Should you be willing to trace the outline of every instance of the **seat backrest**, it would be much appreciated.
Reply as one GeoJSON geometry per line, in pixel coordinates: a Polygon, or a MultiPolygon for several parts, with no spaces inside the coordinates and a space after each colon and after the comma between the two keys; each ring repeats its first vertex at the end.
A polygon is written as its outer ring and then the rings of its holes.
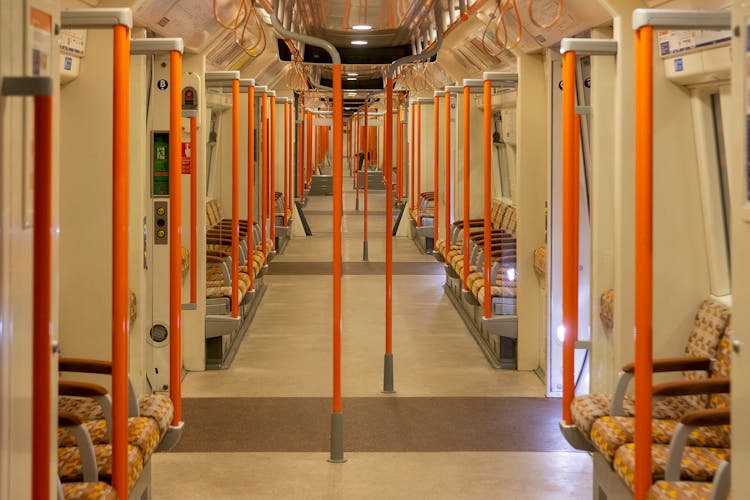
{"type": "Polygon", "coordinates": [[[215,199],[211,199],[206,202],[206,226],[210,228],[218,224],[222,219],[221,206],[219,202],[215,199]]]}
{"type": "MultiPolygon", "coordinates": [[[[716,352],[715,361],[711,373],[711,377],[729,377],[731,374],[732,340],[733,336],[733,327],[730,319],[721,338],[718,348],[716,352]]],[[[730,408],[730,394],[713,394],[710,398],[709,406],[716,408],[730,408]]]]}
{"type": "Polygon", "coordinates": [[[712,300],[704,300],[701,304],[696,314],[691,332],[688,338],[685,348],[685,354],[689,356],[713,358],[716,354],[719,343],[730,319],[730,312],[728,308],[712,300]]]}

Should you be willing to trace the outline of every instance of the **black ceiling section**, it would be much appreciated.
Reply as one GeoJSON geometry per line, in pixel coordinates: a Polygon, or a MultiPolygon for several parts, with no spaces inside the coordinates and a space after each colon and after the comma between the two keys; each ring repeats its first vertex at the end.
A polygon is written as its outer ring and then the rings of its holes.
{"type": "MultiPolygon", "coordinates": [[[[410,45],[401,45],[390,47],[336,47],[341,57],[342,64],[390,64],[394,61],[402,57],[412,55],[412,50],[410,45]]],[[[331,64],[332,60],[326,51],[318,47],[304,44],[301,51],[304,55],[303,62],[308,63],[331,64]]],[[[291,52],[286,44],[284,40],[278,39],[278,51],[280,60],[285,61],[292,61],[291,52]]],[[[435,60],[434,56],[431,61],[435,60]]]]}
{"type": "MultiPolygon", "coordinates": [[[[349,90],[378,90],[384,88],[384,82],[382,78],[366,79],[362,79],[358,78],[357,80],[349,80],[343,79],[342,84],[342,88],[344,91],[349,90]]],[[[333,83],[331,77],[320,77],[320,86],[333,88],[333,83]]]]}

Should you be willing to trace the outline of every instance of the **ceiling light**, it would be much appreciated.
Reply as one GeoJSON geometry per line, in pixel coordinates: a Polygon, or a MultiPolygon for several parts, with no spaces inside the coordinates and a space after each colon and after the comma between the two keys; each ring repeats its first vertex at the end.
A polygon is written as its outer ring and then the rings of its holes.
{"type": "Polygon", "coordinates": [[[357,30],[363,30],[361,31],[367,30],[371,30],[372,28],[372,26],[364,24],[360,25],[356,25],[352,26],[352,29],[357,30]]]}
{"type": "Polygon", "coordinates": [[[350,92],[346,94],[349,96],[354,96],[358,95],[354,92],[350,92]]]}
{"type": "Polygon", "coordinates": [[[347,80],[350,81],[355,81],[358,79],[355,77],[348,77],[347,80]]]}
{"type": "Polygon", "coordinates": [[[350,72],[346,74],[349,76],[359,76],[359,74],[354,72],[350,72]]]}
{"type": "Polygon", "coordinates": [[[366,45],[368,42],[365,40],[352,40],[351,43],[353,45],[366,45]]]}

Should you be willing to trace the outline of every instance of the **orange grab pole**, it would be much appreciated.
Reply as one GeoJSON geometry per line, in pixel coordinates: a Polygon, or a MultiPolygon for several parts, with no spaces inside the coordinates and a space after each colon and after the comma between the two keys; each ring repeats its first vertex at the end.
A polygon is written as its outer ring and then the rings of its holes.
{"type": "Polygon", "coordinates": [[[439,239],[439,148],[439,140],[440,136],[439,131],[439,121],[440,113],[439,98],[436,94],[434,97],[433,113],[434,127],[434,188],[433,217],[433,252],[436,247],[437,240],[439,239]]]}
{"type": "Polygon", "coordinates": [[[576,151],[580,146],[576,143],[575,86],[576,74],[575,70],[576,56],[575,52],[570,51],[563,54],[562,65],[562,181],[563,188],[562,199],[562,220],[563,224],[562,261],[563,294],[562,299],[564,338],[562,366],[563,383],[562,414],[566,425],[573,424],[570,406],[574,396],[574,355],[575,339],[578,329],[578,271],[579,249],[579,221],[578,198],[579,166],[576,162],[576,151]]]}
{"type": "Polygon", "coordinates": [[[33,284],[34,313],[33,318],[33,400],[32,469],[35,477],[32,483],[32,498],[47,500],[50,496],[50,472],[51,412],[51,372],[52,320],[51,316],[52,272],[51,257],[53,228],[51,203],[52,193],[52,95],[41,95],[34,98],[34,183],[33,284]]]}
{"type": "Polygon", "coordinates": [[[392,161],[392,149],[393,115],[392,111],[393,99],[393,79],[389,76],[386,80],[385,124],[384,164],[386,192],[386,226],[385,230],[386,242],[386,288],[385,293],[386,315],[385,345],[386,363],[386,371],[384,375],[384,392],[393,392],[392,356],[393,352],[392,343],[392,299],[392,278],[393,272],[392,267],[393,257],[392,246],[393,238],[392,233],[393,213],[393,193],[392,178],[393,174],[392,161]],[[388,366],[390,356],[390,370],[388,366]]]}
{"type": "Polygon", "coordinates": [[[268,201],[270,214],[269,217],[271,249],[275,250],[275,211],[276,168],[276,98],[273,94],[270,98],[270,137],[269,141],[270,159],[270,167],[268,201]]]}
{"type": "Polygon", "coordinates": [[[297,142],[298,146],[297,163],[297,196],[299,200],[302,200],[303,194],[303,179],[304,157],[304,132],[302,119],[300,117],[300,121],[297,126],[297,142]]]}
{"type": "Polygon", "coordinates": [[[485,79],[484,84],[483,103],[484,109],[483,114],[484,134],[483,132],[484,190],[483,202],[484,208],[484,245],[483,258],[484,294],[484,318],[491,318],[492,314],[491,304],[492,300],[491,292],[492,284],[490,280],[491,253],[490,249],[491,241],[491,153],[492,128],[491,117],[492,117],[491,104],[491,98],[492,94],[491,81],[485,79]]]}
{"type": "Polygon", "coordinates": [[[247,180],[248,184],[247,205],[247,228],[248,250],[248,262],[247,260],[249,281],[248,290],[253,292],[254,288],[253,255],[255,247],[253,240],[254,208],[255,194],[255,163],[254,159],[255,155],[254,140],[254,112],[255,90],[254,86],[249,86],[247,91],[248,109],[247,118],[248,122],[247,129],[247,180]]]}
{"type": "Polygon", "coordinates": [[[170,120],[169,151],[170,189],[170,235],[169,239],[170,261],[170,301],[170,312],[169,316],[170,326],[170,395],[174,408],[172,426],[180,424],[182,411],[181,388],[182,362],[182,330],[181,326],[182,298],[181,250],[182,242],[182,199],[181,154],[182,131],[181,122],[182,72],[182,54],[176,51],[170,51],[170,120]]]}
{"type": "Polygon", "coordinates": [[[652,481],[651,466],[652,373],[653,367],[652,349],[653,231],[653,111],[653,27],[645,26],[635,32],[635,111],[636,115],[635,174],[635,341],[635,396],[636,400],[635,443],[636,468],[635,473],[635,499],[644,499],[652,481]]]}
{"type": "Polygon", "coordinates": [[[268,126],[267,119],[268,115],[267,92],[263,92],[261,103],[261,133],[262,137],[261,146],[261,200],[262,198],[261,206],[262,216],[261,220],[262,248],[262,252],[264,256],[264,264],[267,260],[268,251],[267,246],[267,218],[268,208],[267,204],[268,198],[267,193],[268,151],[268,126]]]}
{"type": "Polygon", "coordinates": [[[113,28],[114,32],[113,105],[113,205],[112,238],[113,245],[112,258],[112,386],[112,484],[120,498],[128,499],[128,488],[127,422],[128,416],[128,339],[129,318],[128,311],[128,230],[129,192],[129,178],[130,50],[130,31],[126,26],[118,25],[113,28]]]}
{"type": "Polygon", "coordinates": [[[292,138],[293,134],[292,103],[288,102],[286,106],[287,127],[286,128],[286,138],[285,142],[287,147],[287,175],[285,199],[286,207],[284,217],[284,225],[288,226],[288,217],[291,212],[291,208],[293,195],[292,172],[293,146],[292,138]]]}
{"type": "Polygon", "coordinates": [[[445,253],[446,257],[450,247],[450,231],[451,219],[450,215],[451,195],[450,159],[451,151],[451,124],[450,126],[451,102],[450,93],[446,92],[445,97],[445,120],[446,134],[445,138],[446,142],[445,149],[445,246],[445,253]]]}
{"type": "Polygon", "coordinates": [[[363,260],[367,260],[368,222],[368,189],[369,167],[369,158],[370,154],[369,147],[369,130],[368,121],[369,105],[367,100],[364,105],[364,127],[365,131],[364,138],[364,150],[365,154],[364,167],[364,206],[363,239],[364,251],[363,260]]]}
{"type": "Polygon", "coordinates": [[[190,118],[190,148],[191,152],[190,165],[190,214],[191,218],[190,237],[190,304],[197,304],[197,172],[196,174],[197,156],[196,142],[197,136],[197,118],[194,116],[190,118]]]}
{"type": "Polygon", "coordinates": [[[312,135],[313,131],[312,114],[311,112],[307,112],[307,169],[305,173],[305,187],[309,189],[309,185],[312,173],[312,135]]]}
{"type": "Polygon", "coordinates": [[[421,124],[422,120],[422,108],[421,103],[417,103],[417,129],[416,133],[417,145],[417,176],[416,187],[417,209],[419,220],[419,224],[421,227],[421,210],[420,197],[422,193],[421,188],[422,173],[421,167],[422,161],[422,150],[421,146],[422,130],[421,124]]]}
{"type": "Polygon", "coordinates": [[[239,128],[240,122],[239,97],[239,80],[233,80],[232,85],[232,194],[232,300],[231,313],[234,318],[239,317],[239,290],[238,286],[239,270],[239,128]]]}
{"type": "Polygon", "coordinates": [[[410,167],[411,178],[410,187],[410,191],[411,195],[410,200],[410,208],[412,212],[415,207],[415,150],[416,146],[415,141],[415,104],[411,104],[410,108],[411,116],[410,124],[411,126],[411,133],[410,152],[411,156],[410,167]]]}
{"type": "Polygon", "coordinates": [[[403,196],[403,143],[402,110],[401,104],[399,104],[397,116],[397,173],[396,188],[397,200],[400,202],[403,196]]]}
{"type": "Polygon", "coordinates": [[[283,192],[284,198],[282,218],[282,225],[287,226],[287,202],[288,196],[287,194],[288,180],[288,125],[287,102],[283,103],[283,104],[283,113],[284,117],[283,124],[283,152],[284,156],[283,165],[283,192]]]}
{"type": "Polygon", "coordinates": [[[342,412],[341,389],[341,335],[342,331],[341,314],[341,298],[342,236],[342,207],[343,125],[343,105],[341,83],[341,64],[333,64],[333,83],[334,87],[333,96],[334,121],[333,154],[333,242],[333,412],[338,414],[342,412]]]}
{"type": "Polygon", "coordinates": [[[469,260],[469,250],[468,237],[470,230],[469,217],[470,219],[470,148],[471,144],[470,140],[470,88],[465,85],[463,96],[463,157],[463,227],[463,290],[468,290],[469,260]]]}
{"type": "Polygon", "coordinates": [[[357,114],[356,118],[357,122],[356,124],[357,136],[357,147],[358,151],[356,156],[357,156],[356,170],[355,179],[355,209],[359,211],[359,188],[360,190],[359,181],[359,161],[358,156],[360,151],[364,153],[364,151],[362,148],[362,138],[361,127],[359,121],[359,117],[357,114]]]}

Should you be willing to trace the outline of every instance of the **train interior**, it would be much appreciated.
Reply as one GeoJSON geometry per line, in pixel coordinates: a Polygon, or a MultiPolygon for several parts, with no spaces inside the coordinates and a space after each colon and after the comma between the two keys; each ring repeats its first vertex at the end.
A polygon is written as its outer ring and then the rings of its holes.
{"type": "Polygon", "coordinates": [[[741,498],[750,488],[750,382],[743,344],[750,341],[750,57],[750,3],[737,0],[17,0],[0,5],[0,498],[357,498],[712,499],[741,498]]]}

